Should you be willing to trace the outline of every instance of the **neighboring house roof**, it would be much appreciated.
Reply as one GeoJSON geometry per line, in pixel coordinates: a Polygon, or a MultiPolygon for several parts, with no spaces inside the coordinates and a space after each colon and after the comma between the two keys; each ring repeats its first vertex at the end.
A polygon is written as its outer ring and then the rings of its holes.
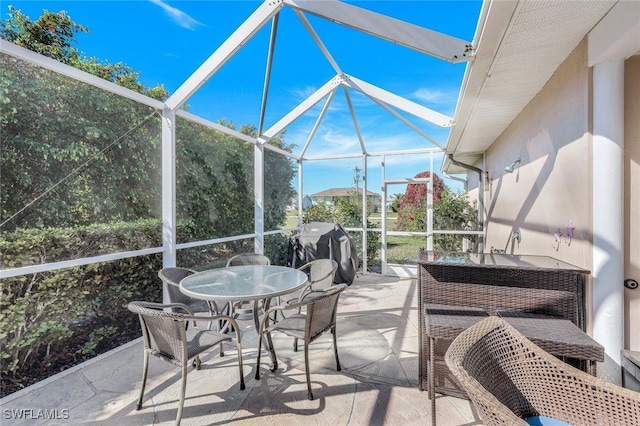
{"type": "MultiPolygon", "coordinates": [[[[352,195],[357,192],[355,188],[333,188],[313,194],[311,194],[310,197],[335,197],[348,196],[352,195]]],[[[368,196],[381,196],[378,194],[370,191],[366,191],[368,196]]],[[[362,194],[362,188],[358,188],[357,191],[358,194],[362,194]]]]}
{"type": "MultiPolygon", "coordinates": [[[[454,154],[454,160],[473,165],[480,164],[482,155],[543,87],[564,60],[616,4],[616,0],[606,0],[591,2],[580,2],[559,0],[552,2],[517,1],[485,1],[474,39],[474,61],[468,63],[454,117],[455,124],[450,133],[446,149],[447,154],[454,154]]],[[[446,159],[441,169],[446,173],[462,173],[467,171],[446,159]]]]}

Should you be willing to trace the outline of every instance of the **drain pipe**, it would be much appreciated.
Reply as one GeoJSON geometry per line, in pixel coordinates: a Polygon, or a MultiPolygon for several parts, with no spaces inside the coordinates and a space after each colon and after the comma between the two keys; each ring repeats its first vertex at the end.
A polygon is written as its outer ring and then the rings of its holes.
{"type": "MultiPolygon", "coordinates": [[[[448,158],[451,163],[459,167],[478,173],[479,184],[478,185],[479,189],[478,198],[478,221],[482,226],[483,231],[484,229],[484,189],[485,183],[483,177],[483,171],[478,168],[458,161],[453,158],[453,154],[448,154],[448,158]]],[[[477,252],[482,254],[484,250],[484,235],[480,235],[479,238],[477,252]]]]}

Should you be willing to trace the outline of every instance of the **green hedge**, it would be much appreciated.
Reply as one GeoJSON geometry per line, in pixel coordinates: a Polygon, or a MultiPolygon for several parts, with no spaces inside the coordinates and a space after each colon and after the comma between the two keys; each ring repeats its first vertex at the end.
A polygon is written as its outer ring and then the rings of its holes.
{"type": "MultiPolygon", "coordinates": [[[[0,352],[2,397],[69,367],[132,340],[141,334],[139,320],[125,308],[131,300],[162,301],[162,287],[157,273],[162,267],[162,253],[2,279],[0,306],[0,352]]],[[[158,236],[162,234],[159,220],[142,220],[131,223],[121,223],[64,229],[20,230],[0,236],[0,269],[5,269],[159,246],[158,236]]],[[[200,265],[210,264],[218,257],[224,261],[234,253],[253,250],[253,242],[242,240],[228,245],[179,251],[179,264],[199,269],[200,265]]],[[[288,236],[278,234],[265,237],[265,251],[275,264],[286,265],[288,236]]],[[[183,232],[191,233],[187,226],[183,226],[183,232]]]]}
{"type": "MultiPolygon", "coordinates": [[[[127,302],[136,299],[162,301],[162,291],[157,272],[162,266],[162,254],[155,254],[3,279],[1,283],[0,318],[0,354],[3,396],[44,378],[47,373],[53,374],[69,366],[111,349],[140,335],[140,327],[137,317],[126,309],[127,302]]],[[[155,220],[68,229],[18,230],[10,234],[3,234],[0,240],[0,265],[2,269],[84,257],[92,255],[157,246],[161,223],[155,220]]]]}

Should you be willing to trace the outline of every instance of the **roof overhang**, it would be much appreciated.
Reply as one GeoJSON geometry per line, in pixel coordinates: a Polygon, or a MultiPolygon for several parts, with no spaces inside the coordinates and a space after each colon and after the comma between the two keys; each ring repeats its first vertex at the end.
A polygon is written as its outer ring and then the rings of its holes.
{"type": "MultiPolygon", "coordinates": [[[[455,124],[451,131],[446,148],[447,154],[453,154],[457,161],[478,167],[482,164],[484,153],[543,87],[564,60],[616,4],[618,0],[580,1],[552,0],[547,1],[487,0],[483,5],[474,40],[474,60],[467,65],[454,117],[455,124]]],[[[467,170],[446,160],[441,169],[447,174],[466,173],[467,170]]]]}

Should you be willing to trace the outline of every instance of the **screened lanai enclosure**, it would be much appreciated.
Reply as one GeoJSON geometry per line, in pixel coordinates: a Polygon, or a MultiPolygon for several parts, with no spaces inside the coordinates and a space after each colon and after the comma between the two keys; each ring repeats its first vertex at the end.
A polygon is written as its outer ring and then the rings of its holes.
{"type": "MultiPolygon", "coordinates": [[[[455,123],[451,117],[368,80],[367,69],[384,67],[388,58],[357,54],[365,43],[371,52],[384,43],[406,52],[409,63],[395,64],[410,69],[416,81],[438,78],[427,74],[432,63],[445,63],[462,79],[465,63],[474,57],[470,42],[343,2],[286,0],[262,2],[165,101],[155,100],[2,40],[0,59],[2,141],[0,250],[2,289],[3,380],[49,355],[66,339],[75,339],[79,325],[91,331],[76,342],[76,354],[93,355],[128,329],[139,331],[131,317],[129,326],[113,321],[132,298],[163,299],[156,272],[164,266],[180,265],[198,270],[222,266],[234,253],[254,251],[267,254],[275,264],[286,264],[289,238],[307,220],[340,221],[357,242],[361,272],[409,275],[420,248],[437,248],[439,236],[460,250],[476,250],[482,240],[481,218],[463,221],[450,220],[447,209],[433,209],[445,185],[464,190],[464,181],[439,173],[447,132],[455,123]],[[305,205],[306,187],[340,170],[354,173],[343,185],[353,192],[337,205],[305,205]],[[222,117],[213,118],[193,112],[206,103],[254,109],[256,122],[239,125],[222,117]],[[404,218],[411,226],[397,227],[402,218],[389,207],[394,194],[411,194],[420,200],[404,218]],[[225,71],[238,55],[256,55],[254,68],[240,74],[225,71]],[[304,68],[308,56],[321,59],[324,79],[310,82],[304,68]],[[280,87],[299,78],[310,89],[303,99],[280,87]],[[300,43],[293,57],[279,57],[279,43],[300,43]],[[396,138],[378,138],[379,127],[402,126],[396,138]],[[261,97],[248,100],[242,89],[248,85],[261,86],[261,97]],[[325,44],[324,33],[343,32],[339,46],[325,44]],[[337,129],[349,129],[348,137],[322,137],[337,129]],[[286,34],[292,27],[304,30],[305,38],[292,38],[286,34]],[[374,109],[376,118],[363,120],[362,108],[374,109]],[[406,245],[409,251],[390,256],[390,248],[406,245]],[[378,194],[378,204],[372,202],[369,193],[378,194]],[[422,173],[410,173],[409,163],[422,173]]],[[[469,210],[482,206],[482,200],[469,200],[469,210]]]]}

